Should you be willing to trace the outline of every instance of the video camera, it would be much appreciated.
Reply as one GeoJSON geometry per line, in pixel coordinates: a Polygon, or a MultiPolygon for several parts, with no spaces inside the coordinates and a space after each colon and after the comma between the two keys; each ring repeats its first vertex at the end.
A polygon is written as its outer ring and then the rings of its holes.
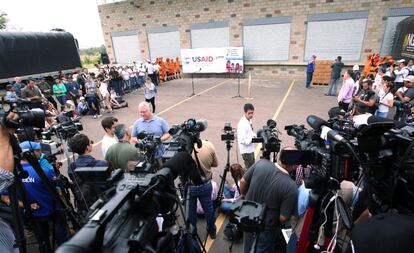
{"type": "Polygon", "coordinates": [[[291,125],[284,127],[287,131],[288,135],[295,137],[295,145],[298,150],[286,150],[282,158],[282,163],[287,164],[310,166],[313,168],[309,177],[305,181],[306,188],[317,189],[324,188],[335,189],[339,188],[339,184],[343,179],[352,180],[357,178],[359,174],[359,165],[352,153],[344,143],[344,138],[335,131],[327,126],[332,126],[333,122],[327,122],[315,116],[311,115],[307,119],[308,124],[314,129],[310,130],[301,125],[291,125]]]}
{"type": "MultiPolygon", "coordinates": [[[[196,164],[189,153],[182,151],[167,161],[157,173],[150,173],[138,172],[124,173],[119,181],[114,184],[116,188],[108,201],[98,200],[93,206],[94,210],[85,226],[69,241],[62,245],[57,252],[156,252],[176,252],[176,243],[182,234],[173,232],[176,227],[176,212],[179,202],[174,185],[174,179],[178,176],[191,179],[192,171],[197,170],[196,164]],[[163,225],[159,228],[156,217],[163,217],[163,225]]],[[[88,172],[83,171],[84,175],[88,172]]]]}
{"type": "Polygon", "coordinates": [[[45,114],[43,110],[37,108],[33,109],[29,109],[30,100],[20,99],[21,98],[11,101],[3,101],[2,108],[0,111],[0,122],[9,128],[16,129],[20,127],[25,127],[23,126],[29,127],[44,128],[45,114]]]}
{"type": "Polygon", "coordinates": [[[223,132],[221,136],[221,140],[224,141],[234,141],[235,137],[233,129],[231,125],[231,123],[227,122],[224,125],[223,132]]]}
{"type": "Polygon", "coordinates": [[[135,170],[138,170],[147,171],[151,168],[156,169],[153,172],[157,171],[157,166],[158,166],[155,161],[155,154],[159,147],[162,143],[160,137],[154,136],[155,135],[144,131],[145,132],[142,132],[138,133],[137,137],[140,141],[134,145],[140,152],[143,156],[141,157],[144,159],[141,159],[136,163],[135,170]]]}
{"type": "Polygon", "coordinates": [[[201,148],[202,143],[200,139],[200,132],[204,131],[207,127],[207,120],[202,120],[189,119],[180,125],[173,125],[169,131],[169,134],[173,137],[169,144],[169,146],[166,151],[162,157],[163,161],[165,161],[171,158],[180,151],[184,151],[190,154],[192,153],[195,144],[197,144],[198,148],[201,148]]]}
{"type": "Polygon", "coordinates": [[[258,130],[257,135],[257,137],[252,139],[253,144],[254,143],[262,143],[262,157],[268,159],[270,159],[270,154],[272,153],[276,153],[280,151],[280,141],[276,127],[276,125],[277,125],[275,121],[271,119],[269,119],[266,124],[262,129],[258,130]]]}

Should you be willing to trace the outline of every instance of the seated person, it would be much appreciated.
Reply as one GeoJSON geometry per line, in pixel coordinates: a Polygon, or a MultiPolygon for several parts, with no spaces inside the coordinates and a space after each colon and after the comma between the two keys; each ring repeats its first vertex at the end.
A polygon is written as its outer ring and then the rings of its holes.
{"type": "Polygon", "coordinates": [[[127,102],[123,103],[119,103],[117,99],[115,98],[117,98],[116,94],[114,90],[111,90],[110,99],[111,106],[115,109],[120,109],[126,107],[128,107],[128,103],[127,102]]]}
{"type": "Polygon", "coordinates": [[[46,111],[49,111],[51,115],[53,115],[55,117],[59,115],[59,112],[51,102],[48,102],[46,105],[46,111]]]}
{"type": "Polygon", "coordinates": [[[17,100],[18,97],[17,96],[16,91],[15,93],[14,89],[12,85],[7,85],[6,88],[6,93],[3,98],[3,100],[9,102],[17,100]]]}
{"type": "Polygon", "coordinates": [[[79,102],[77,108],[79,115],[83,116],[88,114],[89,110],[89,108],[87,102],[86,102],[84,97],[82,97],[84,96],[80,97],[79,102]]]}
{"type": "Polygon", "coordinates": [[[368,79],[364,79],[362,83],[362,89],[360,90],[359,91],[357,95],[353,97],[354,106],[354,110],[358,107],[367,107],[367,111],[372,114],[374,114],[376,109],[376,108],[375,104],[378,97],[377,97],[375,93],[372,89],[372,81],[368,79]]]}
{"type": "Polygon", "coordinates": [[[68,170],[68,174],[70,178],[74,183],[75,195],[78,206],[78,209],[82,212],[87,211],[89,207],[98,199],[100,193],[104,190],[100,187],[83,184],[82,179],[75,174],[77,168],[82,167],[107,167],[108,165],[107,161],[97,160],[91,156],[93,142],[85,135],[79,133],[70,139],[68,144],[72,152],[78,154],[77,158],[74,162],[69,165],[68,170]]]}
{"type": "Polygon", "coordinates": [[[70,112],[70,110],[73,114],[73,117],[77,117],[79,115],[78,112],[78,111],[73,101],[71,100],[67,100],[65,104],[64,109],[65,112],[70,112]]]}
{"type": "Polygon", "coordinates": [[[224,187],[223,198],[221,201],[220,210],[224,212],[229,212],[230,208],[233,204],[234,203],[240,199],[240,194],[236,185],[233,181],[236,180],[238,185],[240,185],[240,181],[242,178],[245,172],[241,165],[239,164],[232,164],[230,167],[230,171],[232,178],[230,182],[229,183],[226,179],[226,183],[224,187]]]}

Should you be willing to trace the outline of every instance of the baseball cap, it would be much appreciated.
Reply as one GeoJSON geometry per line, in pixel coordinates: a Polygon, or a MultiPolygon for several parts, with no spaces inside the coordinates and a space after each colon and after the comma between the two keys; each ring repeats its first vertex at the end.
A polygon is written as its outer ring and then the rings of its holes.
{"type": "Polygon", "coordinates": [[[401,59],[396,62],[400,63],[404,63],[405,61],[405,59],[401,59]]]}
{"type": "Polygon", "coordinates": [[[26,150],[39,150],[41,149],[41,145],[39,143],[31,141],[27,141],[20,143],[20,145],[21,149],[26,150]]]}
{"type": "Polygon", "coordinates": [[[406,81],[414,83],[414,76],[413,75],[409,75],[411,76],[407,76],[405,79],[404,77],[404,81],[406,81]]]}
{"type": "Polygon", "coordinates": [[[358,65],[354,65],[353,67],[353,71],[355,71],[359,70],[359,66],[358,65]]]}
{"type": "Polygon", "coordinates": [[[85,100],[85,97],[82,96],[78,99],[82,100],[85,100]]]}

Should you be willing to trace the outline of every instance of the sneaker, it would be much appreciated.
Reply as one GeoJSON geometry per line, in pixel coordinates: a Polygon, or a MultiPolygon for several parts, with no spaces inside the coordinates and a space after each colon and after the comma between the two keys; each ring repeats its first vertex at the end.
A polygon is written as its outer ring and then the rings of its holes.
{"type": "Polygon", "coordinates": [[[94,115],[93,118],[96,119],[97,117],[97,115],[94,115]]]}
{"type": "Polygon", "coordinates": [[[103,116],[100,114],[96,116],[99,118],[103,116]]]}

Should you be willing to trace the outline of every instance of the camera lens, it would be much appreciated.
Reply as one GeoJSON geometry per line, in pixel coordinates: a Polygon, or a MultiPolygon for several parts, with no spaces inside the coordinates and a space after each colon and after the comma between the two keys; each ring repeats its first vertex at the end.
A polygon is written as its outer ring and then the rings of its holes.
{"type": "Polygon", "coordinates": [[[31,110],[20,112],[19,114],[21,121],[24,126],[30,126],[40,128],[44,128],[45,126],[45,114],[43,110],[41,109],[36,108],[31,110]]]}

